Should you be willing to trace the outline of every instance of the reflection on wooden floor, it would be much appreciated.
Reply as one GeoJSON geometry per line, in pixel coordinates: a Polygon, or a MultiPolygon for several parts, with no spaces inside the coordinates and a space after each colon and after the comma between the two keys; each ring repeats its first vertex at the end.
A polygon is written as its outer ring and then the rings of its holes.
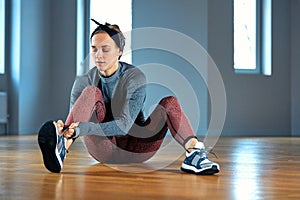
{"type": "Polygon", "coordinates": [[[80,140],[76,141],[66,159],[63,171],[59,174],[49,173],[43,166],[40,152],[36,140],[36,136],[0,136],[0,200],[13,199],[29,199],[33,200],[38,199],[134,199],[239,199],[300,199],[300,138],[221,138],[214,149],[220,159],[210,158],[221,165],[221,171],[218,175],[210,176],[198,176],[184,173],[179,170],[183,156],[178,159],[171,152],[178,149],[170,145],[166,150],[147,163],[142,164],[114,165],[105,165],[97,163],[89,156],[80,140]],[[176,159],[171,165],[167,165],[171,159],[176,159]]]}

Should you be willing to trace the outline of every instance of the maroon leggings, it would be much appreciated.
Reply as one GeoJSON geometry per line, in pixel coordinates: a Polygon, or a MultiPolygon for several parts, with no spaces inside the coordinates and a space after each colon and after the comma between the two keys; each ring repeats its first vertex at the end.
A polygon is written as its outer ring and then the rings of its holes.
{"type": "MultiPolygon", "coordinates": [[[[196,137],[189,121],[180,106],[176,98],[171,96],[162,99],[142,126],[134,124],[126,136],[116,136],[106,137],[94,135],[85,135],[83,140],[88,151],[92,157],[102,163],[117,163],[140,162],[146,161],[152,157],[160,147],[166,135],[168,128],[177,142],[183,146],[191,138],[196,137]]],[[[99,123],[104,122],[106,110],[101,90],[99,88],[92,86],[88,86],[83,91],[73,106],[69,114],[65,123],[67,127],[73,122],[86,122],[90,121],[92,114],[95,112],[99,123]]]]}

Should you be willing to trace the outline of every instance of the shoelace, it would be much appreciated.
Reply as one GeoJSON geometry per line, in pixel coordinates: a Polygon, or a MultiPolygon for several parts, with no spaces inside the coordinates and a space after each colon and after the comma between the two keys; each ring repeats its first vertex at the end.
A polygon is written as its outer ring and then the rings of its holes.
{"type": "Polygon", "coordinates": [[[203,153],[207,154],[205,155],[212,154],[215,158],[219,158],[218,157],[214,151],[213,152],[213,148],[202,149],[198,148],[188,148],[190,149],[199,151],[201,154],[203,153]]]}
{"type": "Polygon", "coordinates": [[[58,149],[59,153],[62,157],[62,159],[64,159],[66,155],[66,153],[68,153],[65,146],[65,138],[62,136],[58,136],[58,141],[59,139],[58,144],[58,149]]]}

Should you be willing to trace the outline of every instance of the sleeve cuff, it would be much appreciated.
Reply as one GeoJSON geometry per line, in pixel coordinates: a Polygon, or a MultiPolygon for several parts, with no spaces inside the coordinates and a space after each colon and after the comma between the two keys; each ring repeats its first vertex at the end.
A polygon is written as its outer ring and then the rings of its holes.
{"type": "Polygon", "coordinates": [[[80,133],[80,129],[81,128],[77,127],[73,130],[75,130],[75,134],[72,138],[74,139],[78,137],[79,137],[80,133]]]}

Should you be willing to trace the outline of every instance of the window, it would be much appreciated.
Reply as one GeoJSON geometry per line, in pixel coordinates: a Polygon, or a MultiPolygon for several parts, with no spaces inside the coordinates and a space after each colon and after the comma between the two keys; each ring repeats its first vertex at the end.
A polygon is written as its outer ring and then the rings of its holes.
{"type": "Polygon", "coordinates": [[[132,18],[132,0],[109,0],[111,1],[103,0],[77,0],[77,52],[77,56],[76,65],[77,63],[76,74],[81,75],[85,73],[92,67],[94,67],[89,55],[90,48],[89,39],[90,35],[97,25],[90,20],[92,18],[101,23],[107,22],[111,24],[117,24],[120,28],[124,35],[126,39],[126,43],[124,51],[121,60],[126,62],[131,63],[132,57],[131,49],[131,45],[130,38],[131,40],[132,18]]]}
{"type": "Polygon", "coordinates": [[[272,41],[271,20],[271,0],[234,0],[234,8],[233,6],[234,14],[234,59],[234,70],[238,73],[254,73],[259,74],[271,75],[271,58],[272,41]]]}
{"type": "Polygon", "coordinates": [[[0,74],[4,74],[5,72],[5,39],[5,0],[0,0],[0,74]]]}
{"type": "MultiPolygon", "coordinates": [[[[132,28],[132,0],[109,0],[111,1],[103,0],[90,0],[90,18],[92,18],[99,22],[105,24],[103,23],[107,22],[111,24],[117,24],[120,28],[126,38],[127,38],[126,43],[127,48],[125,49],[131,49],[130,46],[129,36],[125,36],[129,35],[132,28]],[[100,8],[106,7],[103,9],[100,8]],[[101,9],[101,13],[99,10],[101,9]]],[[[123,54],[121,58],[121,60],[126,62],[131,63],[132,58],[130,57],[132,56],[130,50],[129,52],[127,51],[128,52],[123,52],[123,54]]],[[[90,24],[90,33],[98,26],[92,22],[90,24]]]]}
{"type": "Polygon", "coordinates": [[[234,3],[234,54],[234,69],[250,69],[252,70],[256,68],[256,0],[235,0],[234,3]]]}

